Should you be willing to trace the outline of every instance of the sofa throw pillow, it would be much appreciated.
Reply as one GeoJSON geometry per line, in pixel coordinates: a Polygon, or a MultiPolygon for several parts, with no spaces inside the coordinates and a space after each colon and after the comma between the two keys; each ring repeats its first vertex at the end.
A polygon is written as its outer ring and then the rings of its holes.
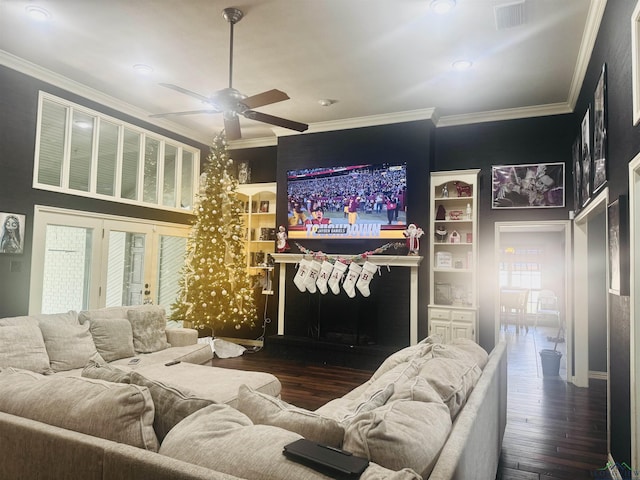
{"type": "Polygon", "coordinates": [[[47,376],[42,379],[6,369],[0,372],[0,411],[90,435],[154,451],[158,450],[158,442],[153,428],[154,406],[148,389],[135,385],[114,383],[79,377],[47,376]]]}
{"type": "Polygon", "coordinates": [[[164,308],[156,306],[142,306],[127,311],[127,317],[132,326],[134,350],[138,353],[150,353],[166,349],[170,346],[166,340],[166,336],[165,332],[166,326],[166,318],[164,308]]]}
{"type": "Polygon", "coordinates": [[[56,315],[39,318],[39,324],[44,340],[46,349],[50,360],[51,369],[56,372],[82,368],[88,363],[89,359],[98,353],[90,332],[88,324],[80,325],[78,322],[72,323],[66,319],[56,315]]]}
{"type": "Polygon", "coordinates": [[[198,397],[186,388],[170,385],[157,380],[153,380],[146,377],[135,371],[131,371],[130,374],[131,383],[148,388],[155,407],[154,429],[159,440],[161,443],[171,429],[185,418],[195,412],[216,402],[212,400],[198,397]]]}
{"type": "Polygon", "coordinates": [[[479,345],[471,339],[461,337],[452,340],[449,345],[450,346],[464,351],[470,355],[474,360],[478,364],[479,368],[483,370],[486,365],[488,361],[489,354],[479,345]]]}
{"type": "Polygon", "coordinates": [[[343,449],[351,452],[356,455],[365,457],[382,466],[392,470],[399,470],[407,467],[427,478],[436,462],[440,451],[447,439],[452,425],[448,409],[442,402],[436,403],[408,401],[396,401],[358,416],[346,430],[343,449]]]}
{"type": "Polygon", "coordinates": [[[326,445],[338,447],[342,444],[345,429],[336,421],[305,409],[296,407],[272,396],[254,390],[246,385],[241,385],[238,392],[238,404],[236,408],[250,418],[254,424],[260,424],[276,426],[299,434],[312,441],[326,445]]]}
{"type": "Polygon", "coordinates": [[[97,318],[106,319],[112,319],[127,318],[127,311],[133,307],[130,306],[118,306],[114,307],[107,307],[98,309],[86,310],[80,311],[78,315],[78,321],[82,324],[93,320],[97,318]]]}
{"type": "Polygon", "coordinates": [[[371,380],[375,380],[399,365],[415,359],[430,357],[430,352],[434,344],[430,343],[421,343],[404,348],[388,356],[372,375],[371,380]]]}
{"type": "MultiPolygon", "coordinates": [[[[250,419],[240,412],[225,404],[215,404],[198,411],[183,420],[170,431],[161,445],[159,453],[164,455],[247,480],[328,480],[336,476],[328,476],[302,464],[289,459],[282,454],[284,446],[300,438],[299,434],[278,427],[267,425],[253,425],[250,419]]],[[[421,478],[415,473],[407,469],[396,472],[371,464],[361,476],[359,480],[417,480],[421,478]]]]}
{"type": "Polygon", "coordinates": [[[35,320],[25,320],[23,324],[11,325],[7,321],[4,325],[0,319],[0,368],[13,367],[28,370],[39,373],[47,373],[51,372],[49,359],[41,331],[35,320]]]}
{"type": "Polygon", "coordinates": [[[131,371],[127,372],[112,366],[106,363],[102,363],[93,361],[90,361],[88,365],[85,366],[81,373],[82,377],[97,379],[117,383],[131,383],[131,371]]]}
{"type": "Polygon", "coordinates": [[[133,333],[131,324],[127,318],[116,318],[112,319],[98,318],[94,318],[89,323],[89,328],[97,350],[105,361],[110,362],[116,360],[135,356],[133,341],[133,333]]]}
{"type": "Polygon", "coordinates": [[[367,412],[384,405],[394,393],[395,383],[390,383],[376,390],[365,392],[354,399],[342,397],[332,400],[315,411],[320,414],[337,420],[342,426],[346,426],[352,422],[359,414],[367,412]]]}

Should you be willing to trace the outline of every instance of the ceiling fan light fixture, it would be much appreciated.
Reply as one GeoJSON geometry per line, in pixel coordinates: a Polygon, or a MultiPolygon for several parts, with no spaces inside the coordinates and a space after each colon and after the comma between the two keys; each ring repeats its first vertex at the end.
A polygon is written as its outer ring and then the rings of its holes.
{"type": "Polygon", "coordinates": [[[50,20],[52,17],[49,11],[42,7],[35,5],[28,5],[25,9],[30,18],[36,21],[43,22],[50,20]]]}
{"type": "Polygon", "coordinates": [[[445,14],[449,12],[454,8],[456,4],[456,0],[432,0],[430,4],[430,8],[437,14],[445,14]]]}

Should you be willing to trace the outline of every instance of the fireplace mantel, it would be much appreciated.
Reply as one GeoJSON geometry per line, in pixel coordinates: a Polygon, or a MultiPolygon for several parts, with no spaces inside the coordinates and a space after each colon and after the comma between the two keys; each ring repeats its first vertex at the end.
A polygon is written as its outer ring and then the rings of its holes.
{"type": "MultiPolygon", "coordinates": [[[[378,266],[397,267],[410,267],[410,344],[413,345],[417,343],[418,339],[418,268],[423,258],[422,256],[402,255],[368,255],[366,260],[378,266]]],[[[286,272],[287,264],[297,264],[304,258],[312,258],[313,255],[282,253],[270,253],[275,262],[281,264],[279,279],[278,329],[278,335],[284,335],[285,319],[286,272]]],[[[326,254],[333,258],[341,258],[352,259],[355,255],[347,254],[326,254]]]]}

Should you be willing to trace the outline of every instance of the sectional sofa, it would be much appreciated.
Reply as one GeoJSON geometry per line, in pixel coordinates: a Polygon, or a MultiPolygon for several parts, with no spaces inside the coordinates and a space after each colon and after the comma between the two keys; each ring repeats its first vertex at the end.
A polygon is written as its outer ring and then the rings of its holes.
{"type": "Polygon", "coordinates": [[[124,308],[120,310],[83,312],[58,316],[52,329],[52,319],[41,316],[0,319],[0,479],[124,480],[203,479],[315,480],[333,477],[282,456],[283,446],[302,437],[368,458],[371,463],[360,478],[364,480],[457,479],[493,479],[496,473],[506,419],[506,359],[504,343],[500,343],[489,355],[472,342],[459,341],[445,346],[432,337],[389,356],[367,382],[341,398],[333,400],[312,413],[279,400],[280,384],[274,376],[199,365],[211,358],[211,346],[198,344],[189,329],[164,330],[153,307],[124,308]],[[25,345],[24,338],[38,337],[34,328],[40,329],[42,344],[25,345]],[[122,338],[117,342],[100,337],[106,330],[122,338]],[[95,349],[82,345],[88,332],[95,349]],[[128,365],[131,357],[142,358],[138,365],[128,365]],[[65,355],[62,346],[65,342],[74,355],[65,355]],[[122,340],[128,346],[118,354],[122,340]],[[178,359],[180,364],[164,365],[178,359]]]}

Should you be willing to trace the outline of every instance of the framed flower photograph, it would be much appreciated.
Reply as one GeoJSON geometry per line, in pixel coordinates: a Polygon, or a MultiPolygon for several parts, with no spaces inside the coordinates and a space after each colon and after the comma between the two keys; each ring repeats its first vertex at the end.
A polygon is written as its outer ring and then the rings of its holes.
{"type": "Polygon", "coordinates": [[[0,225],[2,225],[0,232],[0,253],[5,254],[22,254],[24,250],[24,242],[26,215],[10,213],[0,213],[0,225]]]}
{"type": "Polygon", "coordinates": [[[563,162],[551,163],[496,166],[492,166],[492,209],[537,208],[552,208],[565,206],[565,167],[563,162]]]}

